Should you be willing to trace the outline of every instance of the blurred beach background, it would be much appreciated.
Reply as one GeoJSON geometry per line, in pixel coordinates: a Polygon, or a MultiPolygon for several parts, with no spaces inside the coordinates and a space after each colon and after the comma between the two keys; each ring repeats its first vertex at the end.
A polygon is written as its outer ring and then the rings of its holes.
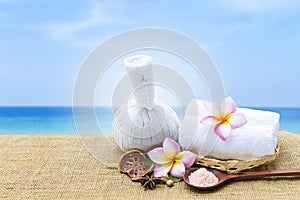
{"type": "MultiPolygon", "coordinates": [[[[177,31],[189,37],[202,46],[215,64],[222,78],[227,95],[232,96],[238,106],[274,111],[281,114],[281,129],[300,134],[300,96],[299,87],[300,61],[300,2],[291,0],[230,0],[194,1],[190,0],[154,1],[88,0],[65,1],[35,0],[0,0],[0,134],[77,134],[72,111],[72,100],[74,85],[82,63],[93,49],[106,40],[124,31],[146,27],[164,28],[177,31]]],[[[126,72],[122,66],[122,57],[111,65],[102,78],[95,92],[95,110],[101,130],[106,134],[111,134],[113,115],[111,100],[116,84],[126,72]]],[[[189,65],[178,58],[166,53],[148,51],[159,62],[169,66],[183,76],[195,91],[198,98],[209,99],[209,93],[201,77],[197,77],[189,65]]],[[[170,93],[158,89],[157,96],[160,100],[174,107],[181,119],[184,111],[177,107],[176,98],[170,93]]]]}
{"type": "MultiPolygon", "coordinates": [[[[68,135],[73,134],[77,134],[76,126],[73,119],[72,107],[0,107],[0,134],[64,134],[68,135]]],[[[300,134],[300,108],[253,108],[256,109],[265,110],[277,112],[281,114],[280,125],[280,129],[300,134]]],[[[114,111],[111,107],[96,107],[95,110],[99,126],[103,134],[108,135],[112,135],[112,127],[114,111]]],[[[177,108],[173,108],[181,120],[184,110],[177,108]]],[[[86,133],[96,134],[98,131],[91,128],[86,130],[86,133]]]]}

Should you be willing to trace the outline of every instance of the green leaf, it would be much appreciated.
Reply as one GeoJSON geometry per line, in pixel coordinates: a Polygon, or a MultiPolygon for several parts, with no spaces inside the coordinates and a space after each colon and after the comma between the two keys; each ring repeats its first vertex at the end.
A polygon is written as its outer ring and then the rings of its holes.
{"type": "Polygon", "coordinates": [[[181,182],[183,179],[182,178],[178,178],[174,177],[169,174],[168,177],[168,179],[173,181],[175,183],[181,182]]]}
{"type": "Polygon", "coordinates": [[[108,163],[104,165],[106,165],[106,167],[113,169],[118,169],[118,164],[112,163],[108,163]]]}

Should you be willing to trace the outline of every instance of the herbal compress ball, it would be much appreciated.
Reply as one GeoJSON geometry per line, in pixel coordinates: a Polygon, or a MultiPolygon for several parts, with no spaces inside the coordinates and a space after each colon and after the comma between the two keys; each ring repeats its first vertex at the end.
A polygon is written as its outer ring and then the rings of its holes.
{"type": "Polygon", "coordinates": [[[152,64],[152,57],[144,55],[136,55],[125,59],[124,63],[134,89],[133,95],[135,101],[124,104],[117,112],[114,119],[113,128],[113,134],[116,142],[122,150],[126,151],[130,149],[139,149],[145,152],[157,146],[161,146],[163,141],[167,137],[177,140],[178,136],[179,119],[173,109],[163,103],[155,101],[154,89],[152,72],[152,68],[156,66],[152,64]]]}

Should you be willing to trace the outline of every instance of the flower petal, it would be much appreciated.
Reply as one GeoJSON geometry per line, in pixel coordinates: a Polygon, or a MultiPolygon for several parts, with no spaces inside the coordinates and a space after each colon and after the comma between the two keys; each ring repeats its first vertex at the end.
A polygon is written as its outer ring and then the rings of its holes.
{"type": "Polygon", "coordinates": [[[163,149],[164,153],[169,159],[173,160],[180,151],[180,147],[178,143],[171,139],[167,137],[167,139],[166,137],[163,143],[163,149]]]}
{"type": "Polygon", "coordinates": [[[171,169],[170,174],[174,177],[180,178],[183,177],[183,176],[185,172],[185,167],[183,162],[179,161],[175,161],[173,164],[172,168],[171,169]]]}
{"type": "Polygon", "coordinates": [[[179,152],[181,153],[177,154],[176,159],[176,161],[180,161],[184,163],[182,164],[184,164],[186,168],[191,167],[194,163],[196,158],[196,154],[193,153],[189,151],[182,151],[184,152],[179,152]]]}
{"type": "Polygon", "coordinates": [[[223,100],[222,101],[220,107],[220,111],[223,119],[228,115],[232,113],[236,112],[236,105],[232,98],[231,97],[227,97],[223,100]]]}
{"type": "Polygon", "coordinates": [[[232,113],[230,116],[229,115],[227,120],[230,124],[232,129],[235,129],[241,127],[247,123],[247,120],[245,115],[241,113],[232,113]]]}
{"type": "Polygon", "coordinates": [[[220,114],[220,106],[216,103],[207,101],[203,101],[204,106],[206,110],[212,114],[214,116],[218,118],[218,117],[220,114]]]}
{"type": "Polygon", "coordinates": [[[154,176],[157,177],[161,177],[163,175],[168,173],[171,169],[173,163],[171,162],[164,164],[156,164],[154,168],[154,176]]]}
{"type": "Polygon", "coordinates": [[[157,148],[156,148],[152,150],[151,150],[147,153],[150,159],[155,163],[160,164],[164,164],[172,161],[172,159],[167,156],[164,152],[164,151],[163,147],[159,147],[157,148]]]}
{"type": "Polygon", "coordinates": [[[199,122],[205,125],[210,125],[214,123],[218,123],[221,121],[219,119],[213,116],[207,116],[205,117],[199,122]]]}
{"type": "Polygon", "coordinates": [[[214,129],[215,133],[224,141],[226,141],[227,138],[231,131],[231,125],[227,122],[224,122],[217,124],[214,129]]]}

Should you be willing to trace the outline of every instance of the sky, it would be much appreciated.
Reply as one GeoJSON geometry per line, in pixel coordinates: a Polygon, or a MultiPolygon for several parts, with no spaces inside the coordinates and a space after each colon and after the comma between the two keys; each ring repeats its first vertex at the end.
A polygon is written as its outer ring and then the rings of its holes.
{"type": "MultiPolygon", "coordinates": [[[[234,98],[238,105],[245,106],[292,107],[300,107],[299,77],[300,73],[300,2],[289,0],[219,0],[206,1],[178,0],[130,1],[112,0],[108,1],[84,0],[0,0],[0,106],[68,106],[72,105],[72,97],[76,78],[82,64],[92,50],[106,40],[122,32],[138,28],[151,27],[164,28],[174,30],[191,38],[202,46],[215,64],[221,76],[225,87],[226,93],[234,98]]],[[[110,96],[103,89],[102,96],[110,96]]]]}

